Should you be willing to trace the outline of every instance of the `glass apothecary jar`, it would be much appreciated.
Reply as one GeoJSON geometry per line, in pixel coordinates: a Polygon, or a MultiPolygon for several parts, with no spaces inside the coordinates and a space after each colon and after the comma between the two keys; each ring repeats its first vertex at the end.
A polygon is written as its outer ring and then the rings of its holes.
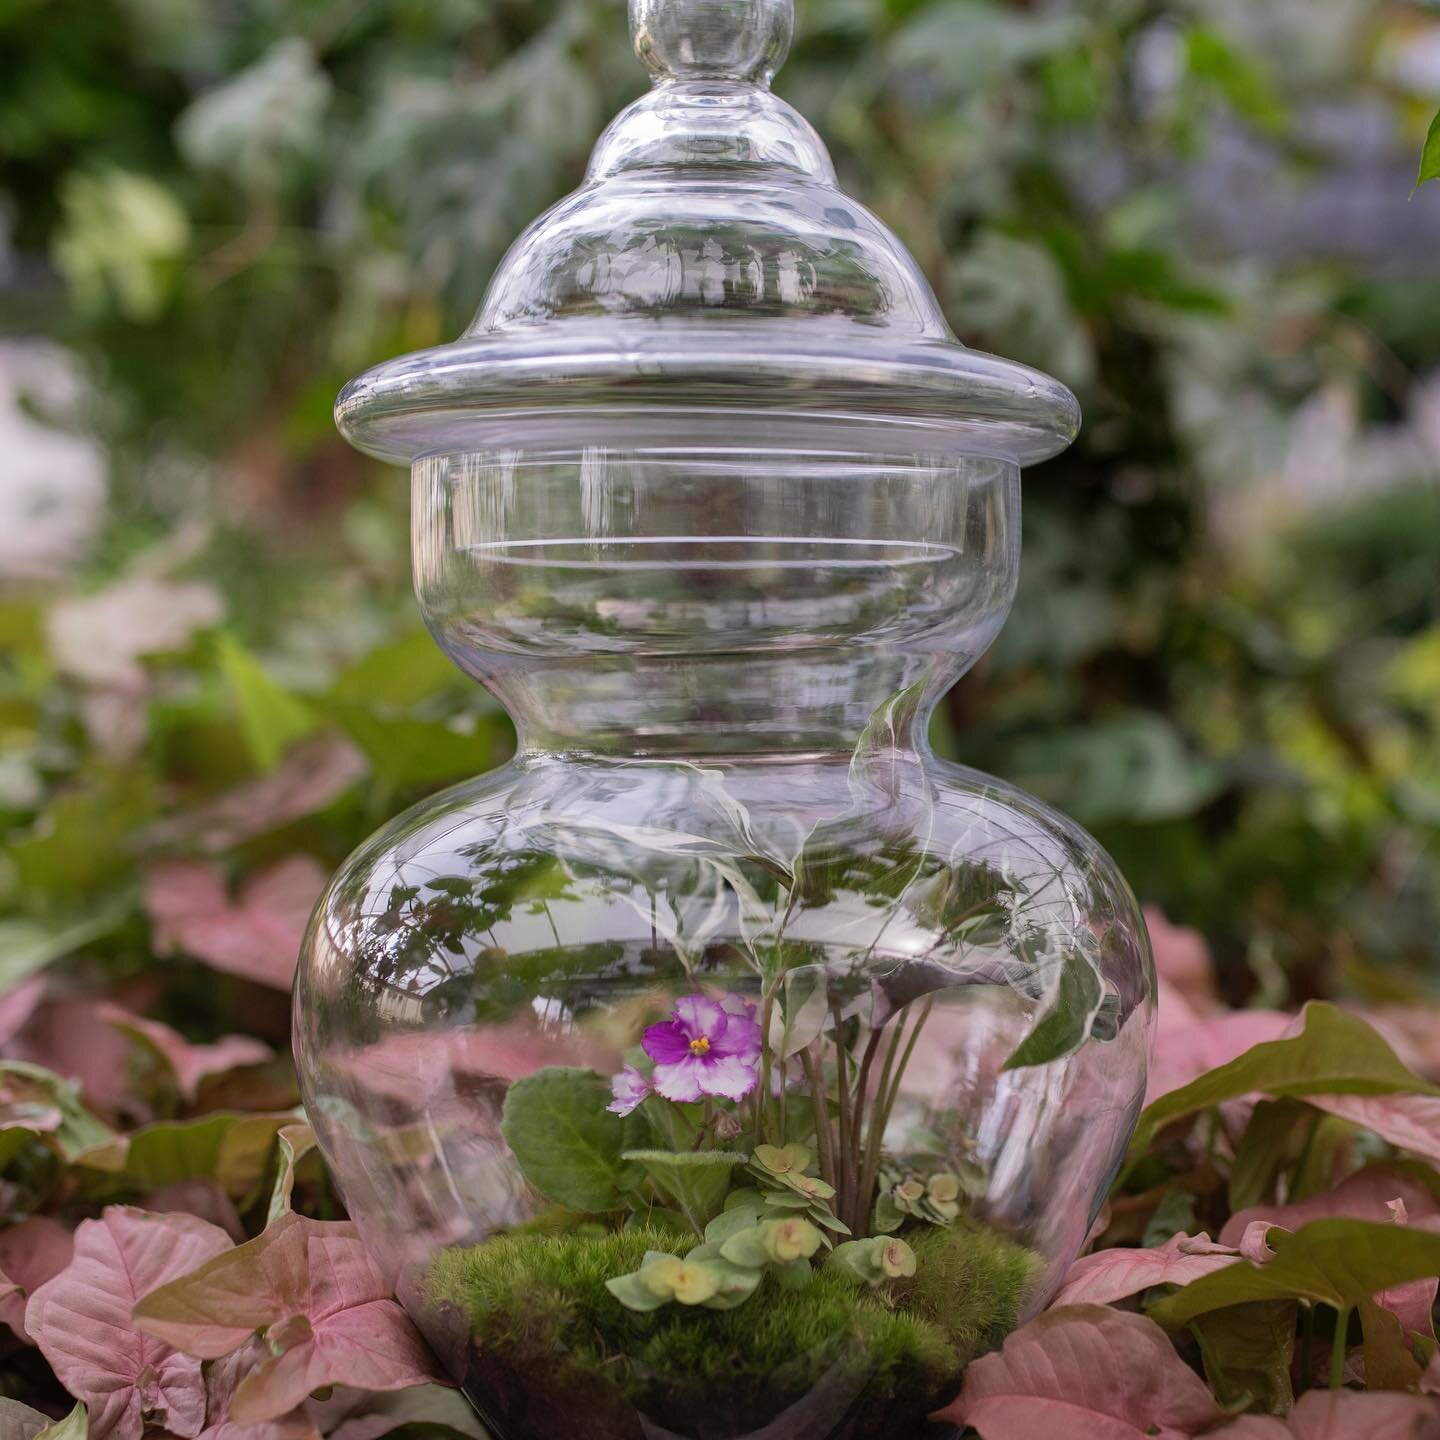
{"type": "Polygon", "coordinates": [[[790,42],[790,0],[630,0],[632,33],[655,82],[600,138],[584,185],[519,238],[459,342],[384,364],[346,387],[337,420],[360,449],[411,465],[416,593],[438,644],[510,709],[520,738],[515,761],[402,814],[347,860],[316,909],[296,982],[295,1049],[313,1125],[351,1213],[406,1304],[499,1440],[902,1436],[953,1395],[966,1362],[1043,1303],[1083,1240],[1123,1152],[1143,1094],[1154,985],[1143,923],[1125,883],[1096,843],[1065,818],[998,780],[935,759],[924,737],[934,704],[1001,628],[1017,582],[1021,466],[1058,453],[1079,426],[1074,397],[1048,376],[958,345],[911,257],[877,218],[840,192],[819,138],[768,86],[790,42]]]}

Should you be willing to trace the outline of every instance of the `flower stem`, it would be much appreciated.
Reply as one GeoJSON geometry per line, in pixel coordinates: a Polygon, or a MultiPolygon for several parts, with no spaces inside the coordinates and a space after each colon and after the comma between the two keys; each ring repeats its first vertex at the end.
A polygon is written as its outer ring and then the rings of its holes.
{"type": "Polygon", "coordinates": [[[817,1060],[810,1046],[799,1052],[812,1098],[822,1177],[830,1185],[838,1190],[835,1162],[834,1143],[828,1104],[828,1096],[824,1083],[822,1066],[817,1060]]]}
{"type": "Polygon", "coordinates": [[[836,1214],[847,1223],[848,1194],[851,1183],[852,1163],[850,1137],[849,1053],[843,1039],[843,1022],[838,1003],[832,1006],[837,1065],[836,1086],[839,1105],[838,1124],[839,1142],[837,1160],[837,1183],[836,1214]]]}
{"type": "Polygon", "coordinates": [[[1330,1389],[1339,1389],[1343,1386],[1344,1368],[1347,1350],[1347,1334],[1351,1308],[1343,1305],[1337,1311],[1330,1363],[1329,1382],[1330,1389]]]}

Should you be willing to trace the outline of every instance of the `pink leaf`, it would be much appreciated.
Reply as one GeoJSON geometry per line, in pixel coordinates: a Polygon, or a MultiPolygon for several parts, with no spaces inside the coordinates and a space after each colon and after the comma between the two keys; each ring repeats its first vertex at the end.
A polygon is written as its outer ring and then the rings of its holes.
{"type": "Polygon", "coordinates": [[[155,1215],[130,1207],[110,1206],[98,1220],[83,1221],[76,1232],[72,1264],[36,1290],[27,1304],[26,1325],[63,1385],[88,1406],[90,1440],[138,1440],[149,1423],[182,1437],[195,1437],[205,1424],[205,1400],[200,1363],[136,1329],[131,1311],[139,1298],[232,1246],[229,1237],[219,1228],[185,1215],[155,1215]]]}
{"type": "Polygon", "coordinates": [[[1238,1246],[1240,1256],[1257,1265],[1263,1265],[1274,1259],[1276,1253],[1267,1240],[1272,1227],[1269,1222],[1262,1220],[1255,1220],[1246,1225],[1238,1246]]]}
{"type": "Polygon", "coordinates": [[[1400,1093],[1381,1095],[1318,1095],[1305,1097],[1307,1103],[1372,1131],[1391,1144],[1427,1160],[1433,1165],[1440,1165],[1440,1097],[1400,1093]]]}
{"type": "Polygon", "coordinates": [[[1355,1172],[1333,1190],[1287,1205],[1258,1205],[1245,1208],[1233,1215],[1220,1231],[1220,1244],[1238,1245],[1251,1224],[1261,1221],[1293,1231],[1314,1220],[1329,1218],[1348,1218],[1383,1223],[1391,1221],[1389,1203],[1398,1197],[1404,1200],[1409,1215],[1415,1220],[1440,1214],[1440,1202],[1423,1182],[1394,1168],[1382,1165],[1355,1172]]]}
{"type": "Polygon", "coordinates": [[[1196,1014],[1209,1014],[1216,1006],[1215,972],[1209,948],[1203,936],[1196,930],[1172,924],[1160,909],[1147,905],[1143,913],[1151,941],[1157,976],[1173,988],[1196,1014]]]}
{"type": "Polygon", "coordinates": [[[79,1085],[88,1104],[112,1116],[123,1111],[135,1119],[150,1119],[151,1113],[132,1093],[129,1071],[130,1042],[103,1020],[98,1003],[91,999],[74,996],[57,996],[47,999],[9,1049],[18,1057],[45,1067],[79,1085]]]}
{"type": "Polygon", "coordinates": [[[1150,1068],[1146,1096],[1147,1105],[1163,1094],[1180,1088],[1204,1073],[1232,1061],[1256,1044],[1282,1038],[1298,1018],[1281,1012],[1250,1010],[1230,1012],[1171,1027],[1166,1025],[1162,1001],[1160,1030],[1150,1068]]]}
{"type": "Polygon", "coordinates": [[[234,1203],[218,1181],[208,1178],[191,1178],[170,1183],[150,1192],[145,1198],[145,1208],[155,1213],[182,1213],[195,1216],[221,1228],[238,1244],[244,1243],[247,1237],[234,1203]]]}
{"type": "Polygon", "coordinates": [[[209,1075],[223,1074],[233,1069],[263,1063],[273,1057],[271,1049],[259,1040],[245,1036],[224,1036],[212,1044],[193,1044],[178,1032],[163,1023],[134,1015],[122,1007],[106,1002],[98,1006],[98,1013],[106,1022],[138,1040],[161,1059],[174,1076],[180,1095],[188,1102],[194,1102],[201,1081],[209,1075]]]}
{"type": "Polygon", "coordinates": [[[184,951],[219,969],[281,990],[290,989],[303,934],[311,911],[328,877],[312,857],[296,855],[260,873],[245,886],[237,904],[229,900],[220,867],[204,861],[169,861],[156,866],[149,875],[145,902],[153,924],[155,948],[162,952],[184,951]]]}
{"type": "Polygon", "coordinates": [[[73,1237],[68,1229],[53,1219],[38,1216],[29,1218],[0,1231],[0,1322],[6,1323],[22,1341],[33,1343],[24,1323],[28,1296],[69,1264],[73,1253],[73,1237]]]}
{"type": "Polygon", "coordinates": [[[962,1393],[942,1418],[973,1426],[985,1440],[1054,1440],[1061,1435],[1085,1436],[1085,1440],[1185,1440],[1218,1423],[1223,1413],[1205,1385],[1177,1356],[1171,1342],[1157,1324],[1141,1316],[1089,1305],[1049,1311],[1008,1337],[1001,1351],[973,1362],[966,1372],[962,1393]]]}
{"type": "Polygon", "coordinates": [[[1110,1304],[1156,1285],[1168,1284],[1180,1286],[1233,1263],[1239,1253],[1233,1248],[1212,1242],[1204,1232],[1192,1238],[1181,1232],[1155,1248],[1114,1248],[1095,1252],[1076,1261],[1067,1273],[1051,1308],[1083,1304],[1110,1304]]]}
{"type": "Polygon", "coordinates": [[[4,1045],[27,1023],[43,996],[46,981],[44,975],[35,975],[0,996],[0,1045],[4,1045]]]}
{"type": "Polygon", "coordinates": [[[1307,1391],[1285,1420],[1249,1415],[1208,1433],[1207,1440],[1358,1440],[1435,1440],[1440,1433],[1440,1406],[1421,1397],[1391,1392],[1363,1393],[1343,1389],[1307,1391]]]}
{"type": "Polygon", "coordinates": [[[383,1392],[435,1380],[428,1350],[367,1255],[353,1224],[317,1222],[286,1212],[255,1240],[218,1258],[148,1299],[134,1312],[141,1329],[200,1358],[226,1355],[259,1330],[276,1354],[238,1385],[228,1415],[237,1424],[254,1424],[284,1415],[320,1387],[340,1383],[383,1392]]]}
{"type": "Polygon", "coordinates": [[[272,774],[232,789],[192,812],[151,827],[145,838],[154,844],[194,846],[211,853],[227,850],[250,838],[269,833],[328,806],[366,774],[369,767],[361,752],[346,740],[334,735],[322,735],[295,745],[272,774]]]}

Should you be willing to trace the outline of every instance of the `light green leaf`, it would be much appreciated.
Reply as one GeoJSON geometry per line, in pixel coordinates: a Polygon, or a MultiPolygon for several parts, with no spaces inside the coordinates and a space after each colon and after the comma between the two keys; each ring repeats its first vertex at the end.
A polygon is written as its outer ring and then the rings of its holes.
{"type": "Polygon", "coordinates": [[[606,1287],[617,1300],[631,1310],[643,1313],[657,1310],[666,1302],[645,1285],[637,1272],[605,1280],[606,1287]]]}
{"type": "Polygon", "coordinates": [[[678,1204],[699,1234],[704,1233],[710,1220],[720,1212],[731,1185],[731,1173],[735,1167],[746,1164],[749,1157],[742,1153],[720,1151],[676,1152],[661,1150],[626,1150],[621,1157],[624,1161],[640,1165],[655,1184],[678,1204]]]}
{"type": "Polygon", "coordinates": [[[77,1404],[65,1417],[50,1424],[36,1436],[34,1440],[86,1440],[88,1433],[88,1413],[85,1404],[77,1404]]]}
{"type": "Polygon", "coordinates": [[[81,1157],[84,1190],[90,1196],[103,1196],[121,1191],[142,1193],[176,1182],[198,1178],[214,1179],[233,1199],[247,1200],[266,1173],[278,1130],[296,1124],[293,1112],[266,1114],[218,1112],[193,1121],[156,1123],[139,1129],[129,1137],[128,1145],[81,1157]]]}
{"type": "Polygon", "coordinates": [[[583,1213],[598,1213],[618,1208],[627,1180],[621,1154],[626,1130],[620,1119],[606,1109],[612,1098],[609,1084],[592,1070],[549,1066],[511,1085],[506,1097],[501,1122],[502,1133],[528,1181],[555,1203],[583,1213]]]}
{"type": "Polygon", "coordinates": [[[1074,1053],[1087,1039],[1103,998],[1103,987],[1096,963],[1085,949],[1077,945],[1066,954],[1060,964],[1057,984],[1048,1008],[1004,1063],[1003,1070],[1009,1070],[1046,1064],[1074,1053]]]}
{"type": "Polygon", "coordinates": [[[43,1067],[20,1061],[0,1063],[0,1087],[12,1097],[4,1109],[17,1111],[17,1120],[0,1132],[0,1163],[7,1163],[25,1145],[36,1139],[49,1146],[68,1163],[82,1159],[88,1152],[106,1149],[118,1140],[116,1133],[85,1107],[77,1086],[43,1067]],[[29,1103],[41,1105],[60,1116],[58,1126],[52,1123],[33,1131],[25,1129],[23,1111],[29,1103]]]}
{"type": "Polygon", "coordinates": [[[380,714],[362,705],[336,701],[326,709],[365,754],[376,774],[395,786],[423,785],[487,770],[500,758],[500,732],[489,719],[471,734],[444,724],[397,715],[380,714]]]}
{"type": "Polygon", "coordinates": [[[36,1436],[53,1424],[47,1415],[10,1398],[0,1396],[0,1440],[35,1440],[36,1436]]]}
{"type": "Polygon", "coordinates": [[[277,1163],[275,1183],[272,1190],[266,1223],[270,1224],[290,1209],[296,1166],[301,1159],[315,1149],[316,1141],[314,1133],[309,1124],[303,1121],[281,1127],[276,1133],[277,1151],[277,1163]]]}
{"type": "Polygon", "coordinates": [[[1249,1302],[1294,1299],[1326,1304],[1338,1309],[1357,1306],[1380,1291],[1440,1274],[1440,1235],[1408,1226],[1344,1219],[1325,1219],[1308,1224],[1291,1234],[1272,1228],[1268,1238],[1276,1257],[1262,1267],[1243,1260],[1194,1281],[1152,1307],[1149,1313],[1160,1323],[1172,1328],[1213,1311],[1249,1302]]]}
{"type": "MultiPolygon", "coordinates": [[[[467,684],[461,673],[439,647],[428,631],[421,628],[377,647],[342,670],[331,689],[331,696],[337,700],[370,708],[409,709],[440,691],[467,684]]],[[[329,408],[327,401],[326,416],[328,424],[329,408]]]]}
{"type": "Polygon", "coordinates": [[[0,994],[12,988],[58,959],[64,958],[87,944],[108,934],[124,920],[132,908],[128,902],[97,906],[88,918],[44,923],[23,917],[0,918],[0,994]]]}
{"type": "Polygon", "coordinates": [[[1422,151],[1420,164],[1414,189],[1432,180],[1440,179],[1440,112],[1438,112],[1430,125],[1422,151]]]}
{"type": "Polygon", "coordinates": [[[779,1002],[772,1011],[770,1045],[777,1058],[788,1059],[807,1047],[819,1036],[828,1015],[826,984],[823,968],[816,966],[805,966],[786,972],[779,1002]]]}
{"type": "Polygon", "coordinates": [[[293,743],[316,731],[321,721],[311,706],[279,685],[254,656],[229,635],[223,634],[217,640],[217,659],[222,673],[234,699],[247,745],[257,765],[263,770],[272,770],[293,743]]]}
{"type": "Polygon", "coordinates": [[[1318,1094],[1369,1094],[1405,1093],[1440,1094],[1439,1090],[1403,1065],[1386,1042],[1362,1019],[1325,1002],[1311,1002],[1303,1009],[1303,1031],[1294,1037],[1259,1043],[1234,1060],[1155,1100],[1142,1114],[1131,1148],[1131,1156],[1139,1156],[1162,1127],[1224,1101],[1257,1092],[1276,1097],[1318,1094]]]}

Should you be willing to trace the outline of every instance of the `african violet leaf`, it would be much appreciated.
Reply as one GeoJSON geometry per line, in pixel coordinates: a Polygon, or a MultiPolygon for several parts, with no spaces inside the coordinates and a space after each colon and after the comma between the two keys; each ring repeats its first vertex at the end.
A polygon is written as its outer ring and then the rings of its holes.
{"type": "Polygon", "coordinates": [[[1300,1033],[1254,1045],[1236,1059],[1153,1101],[1143,1112],[1131,1148],[1131,1155],[1141,1154],[1159,1130],[1170,1123],[1225,1101],[1258,1091],[1275,1097],[1341,1094],[1379,1095],[1405,1091],[1436,1096],[1440,1091],[1407,1068],[1375,1030],[1359,1018],[1328,1003],[1312,1002],[1302,1012],[1300,1033]]]}
{"type": "Polygon", "coordinates": [[[1411,1227],[1345,1219],[1313,1221],[1294,1233],[1273,1230],[1269,1236],[1276,1257],[1262,1267],[1243,1259],[1195,1282],[1151,1307],[1150,1314],[1160,1323],[1174,1328],[1197,1316],[1226,1306],[1260,1300],[1298,1299],[1351,1308],[1390,1288],[1440,1274],[1440,1235],[1411,1227]]]}
{"type": "Polygon", "coordinates": [[[607,1110],[612,1097],[610,1084],[593,1071],[566,1067],[547,1067],[511,1085],[506,1095],[501,1122],[502,1133],[527,1180],[552,1201],[578,1211],[592,1213],[616,1209],[629,1182],[621,1152],[626,1140],[626,1125],[607,1110]]]}
{"type": "Polygon", "coordinates": [[[135,1322],[142,1331],[200,1359],[216,1359],[241,1346],[255,1331],[262,1331],[272,1354],[236,1386],[227,1418],[238,1424],[255,1424],[285,1415],[315,1390],[338,1383],[378,1391],[400,1389],[437,1380],[428,1351],[367,1254],[354,1226],[347,1222],[317,1222],[286,1213],[256,1239],[216,1257],[198,1269],[148,1295],[135,1309],[135,1322]]]}
{"type": "Polygon", "coordinates": [[[132,1317],[133,1306],[145,1294],[232,1247],[225,1232],[194,1217],[176,1214],[158,1215],[128,1207],[111,1206],[96,1220],[83,1221],[76,1231],[74,1257],[69,1266],[30,1295],[25,1324],[63,1385],[88,1406],[90,1435],[96,1440],[139,1440],[147,1422],[182,1437],[195,1437],[203,1429],[207,1414],[200,1362],[137,1330],[132,1317]]]}
{"type": "Polygon", "coordinates": [[[72,1233],[56,1220],[45,1216],[32,1216],[0,1231],[0,1323],[7,1323],[19,1339],[33,1344],[24,1324],[28,1297],[43,1284],[68,1266],[73,1256],[74,1244],[72,1233]]]}
{"type": "Polygon", "coordinates": [[[699,1232],[703,1232],[709,1222],[720,1210],[730,1186],[732,1170],[747,1163],[749,1156],[743,1153],[720,1151],[678,1151],[648,1150],[625,1150],[620,1157],[623,1161],[640,1166],[666,1196],[672,1198],[699,1232]]]}
{"type": "Polygon", "coordinates": [[[1103,987],[1097,963],[1084,947],[1077,945],[1066,952],[1059,965],[1057,982],[1049,1006],[1005,1062],[1002,1069],[1007,1070],[1046,1064],[1074,1053],[1087,1039],[1103,999],[1103,987]]]}
{"type": "Polygon", "coordinates": [[[968,1366],[960,1398],[943,1412],[943,1418],[974,1427],[984,1440],[1052,1440],[1058,1435],[1104,1436],[1106,1440],[1177,1440],[1194,1435],[1223,1419],[1222,1411],[1201,1379],[1180,1360],[1162,1329],[1144,1317],[1097,1306],[1078,1306],[1048,1311],[1009,1337],[1000,1352],[981,1357],[968,1366]]]}
{"type": "Polygon", "coordinates": [[[1158,1247],[1145,1249],[1113,1248],[1097,1251],[1073,1263],[1052,1303],[1055,1307],[1079,1304],[1110,1304],[1158,1285],[1181,1286],[1232,1263],[1239,1255],[1234,1248],[1214,1243],[1203,1233],[1193,1237],[1180,1232],[1158,1247]]]}

